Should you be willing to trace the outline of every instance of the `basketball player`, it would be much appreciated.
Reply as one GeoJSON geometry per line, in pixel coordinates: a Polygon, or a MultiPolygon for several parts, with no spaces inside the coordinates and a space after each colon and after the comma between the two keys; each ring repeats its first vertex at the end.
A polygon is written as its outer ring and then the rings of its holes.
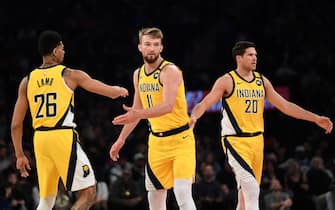
{"type": "Polygon", "coordinates": [[[193,128],[196,122],[210,106],[222,99],[222,114],[223,116],[221,124],[222,130],[222,146],[228,158],[228,161],[234,172],[239,190],[237,210],[259,210],[259,196],[263,157],[263,138],[264,124],[263,120],[264,100],[265,98],[273,105],[285,114],[295,118],[313,122],[325,130],[327,134],[331,132],[333,125],[329,118],[312,113],[286,100],[277,93],[268,79],[259,73],[255,71],[257,62],[257,54],[255,44],[247,41],[241,41],[236,43],[232,50],[232,54],[237,64],[237,68],[224,75],[217,79],[209,94],[198,104],[194,108],[191,115],[190,126],[193,128]]]}
{"type": "Polygon", "coordinates": [[[86,73],[80,70],[70,69],[60,64],[63,62],[65,52],[60,34],[54,31],[45,31],[40,35],[38,46],[39,52],[43,58],[43,62],[41,66],[32,71],[29,75],[23,78],[19,86],[18,97],[15,106],[12,120],[11,131],[17,161],[15,166],[20,170],[22,178],[29,176],[30,165],[28,160],[24,154],[22,146],[22,135],[23,123],[26,113],[29,107],[32,118],[32,125],[34,129],[34,147],[40,195],[40,200],[37,210],[51,210],[54,205],[57,192],[58,182],[60,177],[68,191],[79,191],[79,197],[72,209],[76,210],[79,209],[85,210],[94,204],[96,191],[96,180],[90,163],[85,153],[80,146],[77,132],[74,130],[77,125],[73,122],[74,114],[74,90],[79,87],[91,92],[112,98],[116,98],[120,96],[125,97],[128,95],[127,89],[117,86],[110,86],[92,78],[86,73]]]}
{"type": "Polygon", "coordinates": [[[175,196],[180,210],[196,210],[191,191],[192,184],[195,174],[195,142],[193,132],[189,127],[189,117],[187,113],[187,107],[182,72],[176,65],[163,59],[160,54],[163,49],[162,41],[164,36],[159,28],[145,28],[139,31],[139,41],[138,48],[143,57],[144,64],[134,72],[133,77],[135,93],[132,107],[123,106],[127,113],[114,118],[113,123],[119,125],[124,125],[118,139],[112,146],[110,150],[110,156],[115,162],[118,158],[118,154],[128,136],[141,119],[148,119],[150,124],[150,133],[148,145],[148,161],[145,171],[145,182],[148,193],[148,198],[150,210],[166,210],[166,204],[167,190],[173,187],[175,196]]]}

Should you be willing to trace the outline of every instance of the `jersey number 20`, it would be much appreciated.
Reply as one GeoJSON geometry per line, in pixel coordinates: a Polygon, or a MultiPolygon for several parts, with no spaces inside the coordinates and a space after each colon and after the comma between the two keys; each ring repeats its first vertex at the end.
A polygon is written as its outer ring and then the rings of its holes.
{"type": "Polygon", "coordinates": [[[257,113],[258,111],[258,101],[256,100],[247,100],[245,101],[246,105],[246,108],[245,113],[257,113]]]}
{"type": "Polygon", "coordinates": [[[39,105],[37,113],[35,117],[38,118],[48,117],[52,117],[56,116],[57,111],[57,107],[55,101],[57,98],[57,94],[55,93],[47,93],[45,94],[39,94],[34,96],[34,101],[35,103],[39,103],[39,105]],[[42,112],[42,109],[45,105],[45,113],[42,112]]]}

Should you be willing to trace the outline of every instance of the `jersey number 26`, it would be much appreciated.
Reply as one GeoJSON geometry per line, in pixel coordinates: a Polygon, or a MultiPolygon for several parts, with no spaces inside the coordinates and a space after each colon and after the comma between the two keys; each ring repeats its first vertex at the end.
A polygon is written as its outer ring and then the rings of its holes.
{"type": "Polygon", "coordinates": [[[48,93],[44,94],[38,94],[34,96],[34,101],[35,103],[39,103],[38,110],[35,117],[38,118],[48,117],[52,117],[56,116],[57,110],[56,102],[55,101],[57,98],[57,94],[55,93],[48,93]],[[42,110],[45,105],[45,113],[42,112],[42,110]]]}

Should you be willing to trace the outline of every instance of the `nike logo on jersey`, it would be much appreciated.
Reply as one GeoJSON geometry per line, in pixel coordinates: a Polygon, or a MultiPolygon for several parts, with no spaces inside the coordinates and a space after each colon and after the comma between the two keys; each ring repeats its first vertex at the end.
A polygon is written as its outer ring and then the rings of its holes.
{"type": "Polygon", "coordinates": [[[190,136],[188,135],[184,136],[182,136],[182,139],[184,139],[190,136]]]}

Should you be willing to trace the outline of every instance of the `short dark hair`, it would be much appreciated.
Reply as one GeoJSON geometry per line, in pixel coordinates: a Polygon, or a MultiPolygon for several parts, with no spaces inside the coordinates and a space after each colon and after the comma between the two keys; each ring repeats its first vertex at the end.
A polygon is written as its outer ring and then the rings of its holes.
{"type": "Polygon", "coordinates": [[[237,55],[242,55],[244,54],[246,49],[251,47],[256,48],[256,47],[255,43],[247,41],[240,41],[236,42],[236,43],[232,49],[232,53],[233,59],[235,59],[237,55]]]}
{"type": "Polygon", "coordinates": [[[61,43],[62,39],[61,35],[58,32],[50,30],[45,30],[47,31],[44,31],[40,34],[38,42],[38,50],[41,56],[49,55],[52,53],[53,49],[57,47],[61,43]]]}

